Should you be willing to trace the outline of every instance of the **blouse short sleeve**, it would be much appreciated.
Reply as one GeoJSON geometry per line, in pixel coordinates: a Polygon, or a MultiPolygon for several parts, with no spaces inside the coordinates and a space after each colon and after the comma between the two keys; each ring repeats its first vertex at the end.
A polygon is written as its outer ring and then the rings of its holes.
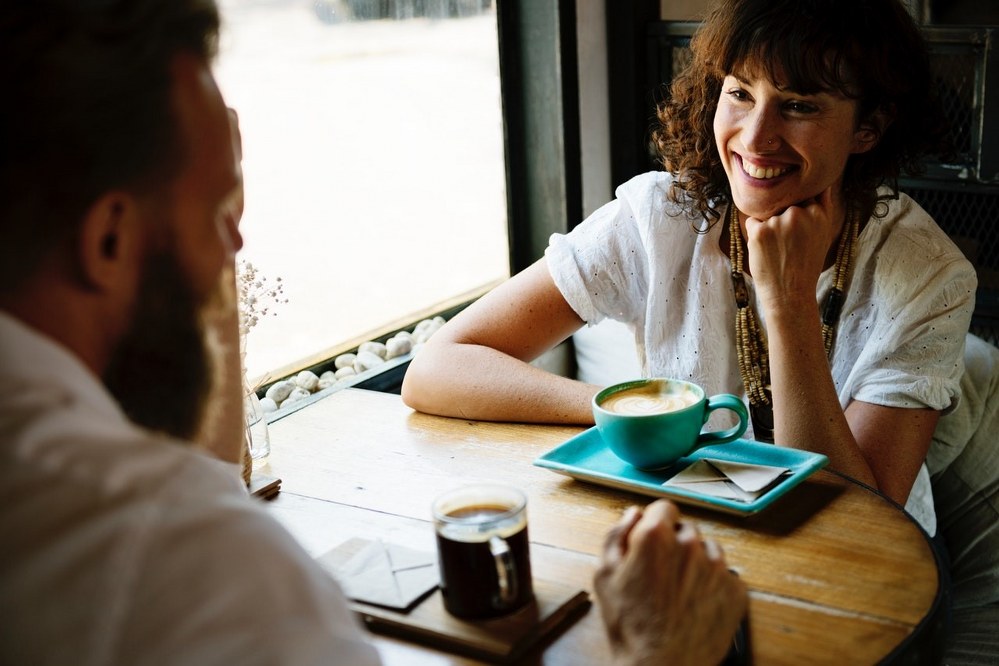
{"type": "Polygon", "coordinates": [[[920,207],[903,195],[886,219],[870,221],[859,251],[850,291],[867,295],[853,300],[852,307],[842,315],[840,339],[846,347],[859,343],[860,349],[837,350],[833,365],[833,378],[845,377],[839,392],[845,407],[850,398],[888,407],[920,408],[925,407],[949,412],[957,406],[960,396],[964,343],[974,305],[977,279],[972,265],[920,207]]]}
{"type": "Polygon", "coordinates": [[[643,291],[645,267],[644,253],[634,251],[640,243],[634,221],[626,202],[615,200],[603,206],[567,235],[555,234],[551,237],[546,256],[554,282],[575,312],[588,324],[597,324],[606,317],[622,321],[635,319],[635,308],[645,300],[643,291]]]}
{"type": "Polygon", "coordinates": [[[595,324],[606,318],[641,325],[649,297],[648,284],[652,268],[649,264],[652,229],[664,217],[665,191],[671,177],[663,172],[650,172],[636,177],[616,188],[616,199],[601,207],[568,234],[552,234],[546,256],[553,280],[575,312],[590,325],[595,324]]]}

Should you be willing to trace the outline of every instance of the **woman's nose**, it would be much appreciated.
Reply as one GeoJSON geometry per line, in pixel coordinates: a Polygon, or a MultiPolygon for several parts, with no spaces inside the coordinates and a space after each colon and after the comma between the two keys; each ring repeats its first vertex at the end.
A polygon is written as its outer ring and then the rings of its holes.
{"type": "Polygon", "coordinates": [[[760,104],[755,107],[746,119],[746,124],[743,130],[743,142],[746,148],[752,152],[760,154],[774,152],[779,148],[781,139],[780,134],[780,116],[779,111],[767,105],[760,104]]]}

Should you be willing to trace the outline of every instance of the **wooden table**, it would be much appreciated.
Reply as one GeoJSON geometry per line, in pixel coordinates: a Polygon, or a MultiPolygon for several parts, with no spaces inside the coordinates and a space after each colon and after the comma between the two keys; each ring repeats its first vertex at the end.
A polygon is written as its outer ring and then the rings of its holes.
{"type": "MultiPolygon", "coordinates": [[[[581,428],[488,423],[436,417],[413,412],[394,395],[347,388],[270,425],[272,448],[268,472],[282,478],[282,492],[268,507],[315,557],[352,537],[381,538],[428,549],[435,547],[429,506],[441,491],[470,482],[495,481],[518,486],[528,495],[529,529],[536,574],[569,582],[589,591],[605,533],[629,504],[647,504],[651,498],[580,482],[531,465],[534,458],[580,432],[581,428]],[[544,570],[545,552],[558,552],[560,565],[554,570],[544,570]]],[[[904,653],[931,635],[939,602],[937,561],[925,533],[896,505],[865,487],[823,470],[757,516],[746,518],[686,507],[681,510],[723,546],[729,563],[750,587],[751,640],[755,664],[872,663],[904,653]]],[[[611,663],[598,609],[594,608],[535,657],[537,663],[578,665],[611,663]]],[[[375,639],[388,664],[465,664],[473,661],[379,636],[375,639]]]]}

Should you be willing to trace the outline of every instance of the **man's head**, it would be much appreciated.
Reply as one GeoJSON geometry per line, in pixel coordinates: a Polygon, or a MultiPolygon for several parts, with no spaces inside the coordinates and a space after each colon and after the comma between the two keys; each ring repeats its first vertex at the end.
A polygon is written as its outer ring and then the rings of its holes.
{"type": "Polygon", "coordinates": [[[171,104],[171,67],[176,53],[187,52],[207,63],[215,51],[219,19],[213,0],[10,0],[0,11],[0,77],[6,102],[0,106],[0,261],[0,289],[16,289],[54,247],[69,240],[87,209],[101,195],[116,188],[144,194],[155,190],[180,170],[184,148],[171,104]]]}
{"type": "Polygon", "coordinates": [[[13,0],[0,11],[0,83],[9,102],[0,108],[0,305],[76,352],[106,383],[135,421],[185,437],[196,429],[211,381],[200,320],[224,266],[239,239],[230,205],[240,181],[229,118],[208,66],[215,49],[219,20],[213,0],[13,0]]]}
{"type": "Polygon", "coordinates": [[[115,346],[104,374],[105,382],[134,422],[190,440],[198,431],[211,391],[212,365],[202,318],[218,298],[219,274],[240,238],[235,228],[239,175],[229,115],[209,70],[201,60],[182,53],[174,60],[172,104],[180,132],[179,137],[187,146],[181,168],[160,193],[139,205],[146,209],[145,221],[149,231],[129,326],[115,346]]]}

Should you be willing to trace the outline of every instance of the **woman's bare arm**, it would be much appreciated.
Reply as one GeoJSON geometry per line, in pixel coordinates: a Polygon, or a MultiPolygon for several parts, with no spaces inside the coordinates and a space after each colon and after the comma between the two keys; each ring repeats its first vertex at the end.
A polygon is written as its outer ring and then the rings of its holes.
{"type": "Polygon", "coordinates": [[[428,413],[482,420],[554,423],[593,423],[590,401],[600,387],[559,376],[531,366],[530,362],[563,341],[582,326],[583,322],[564,299],[550,276],[545,259],[541,259],[480,299],[451,320],[428,341],[411,362],[402,387],[402,398],[409,407],[428,413]]]}
{"type": "Polygon", "coordinates": [[[792,207],[767,221],[747,220],[747,231],[751,264],[761,308],[766,312],[775,423],[775,439],[778,444],[821,452],[829,457],[831,467],[878,489],[901,504],[905,503],[928,449],[939,414],[933,410],[897,409],[855,401],[843,410],[833,382],[822,338],[819,309],[815,299],[815,288],[830,246],[839,235],[841,216],[829,191],[810,202],[792,207]]]}

